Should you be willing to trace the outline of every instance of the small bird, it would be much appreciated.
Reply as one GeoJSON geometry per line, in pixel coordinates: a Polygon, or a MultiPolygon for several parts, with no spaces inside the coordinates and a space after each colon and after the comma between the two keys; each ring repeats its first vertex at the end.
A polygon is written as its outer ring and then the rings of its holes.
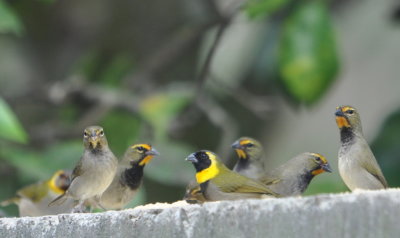
{"type": "Polygon", "coordinates": [[[201,191],[200,185],[195,181],[193,180],[194,181],[190,181],[186,188],[185,194],[183,198],[187,203],[191,204],[202,203],[206,201],[207,201],[203,195],[201,191]]]}
{"type": "Polygon", "coordinates": [[[210,151],[203,150],[190,154],[185,160],[192,162],[196,170],[196,181],[200,184],[201,190],[207,201],[232,200],[251,198],[255,198],[278,197],[279,195],[268,189],[265,185],[258,181],[248,178],[229,169],[221,162],[217,155],[210,151]]]}
{"type": "Polygon", "coordinates": [[[311,181],[315,176],[324,172],[332,172],[331,168],[328,162],[325,157],[320,154],[307,152],[298,155],[280,166],[266,173],[264,177],[259,180],[268,186],[268,188],[277,193],[283,196],[297,196],[302,194],[306,190],[308,186],[311,181]]]}
{"type": "Polygon", "coordinates": [[[360,116],[355,108],[350,106],[341,106],[336,108],[335,116],[337,125],[340,130],[340,138],[341,144],[338,156],[338,162],[339,172],[344,182],[351,191],[358,189],[364,189],[368,190],[383,189],[388,187],[386,180],[368,144],[363,135],[360,116]]]}
{"type": "Polygon", "coordinates": [[[234,148],[239,158],[238,162],[234,165],[233,171],[234,171],[252,179],[258,179],[265,175],[265,171],[263,161],[262,163],[263,148],[260,142],[252,138],[248,137],[242,137],[236,141],[232,144],[232,148],[234,148]]]}
{"type": "Polygon", "coordinates": [[[52,177],[48,180],[29,185],[17,191],[16,197],[3,201],[0,205],[3,206],[7,206],[13,203],[18,205],[20,217],[29,216],[34,216],[55,215],[70,212],[73,207],[73,203],[72,199],[66,202],[60,206],[54,207],[48,207],[49,202],[56,198],[58,196],[66,191],[70,183],[69,177],[70,173],[60,170],[55,172],[52,177]]]}
{"type": "Polygon", "coordinates": [[[143,175],[143,171],[146,164],[150,162],[153,157],[159,155],[159,154],[155,148],[148,144],[135,144],[127,149],[122,159],[119,163],[117,172],[111,184],[103,194],[100,201],[101,206],[107,209],[121,209],[125,207],[134,197],[138,190],[142,182],[143,175]]]}
{"type": "Polygon", "coordinates": [[[85,202],[89,202],[89,198],[94,203],[100,207],[99,201],[102,194],[112,182],[116,172],[118,164],[118,160],[117,159],[109,148],[108,143],[103,128],[99,126],[89,126],[84,131],[83,138],[84,152],[80,160],[75,167],[72,173],[70,186],[65,192],[50,203],[49,206],[58,205],[62,204],[69,197],[73,198],[78,203],[71,212],[83,212],[85,202]]]}

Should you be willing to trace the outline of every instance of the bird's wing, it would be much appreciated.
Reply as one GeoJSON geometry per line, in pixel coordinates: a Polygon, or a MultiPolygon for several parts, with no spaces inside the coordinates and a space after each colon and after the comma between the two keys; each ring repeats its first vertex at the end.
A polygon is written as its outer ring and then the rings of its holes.
{"type": "Polygon", "coordinates": [[[277,183],[281,181],[281,179],[276,177],[271,177],[265,176],[261,178],[260,177],[259,181],[268,186],[268,185],[272,185],[277,183]]]}
{"type": "Polygon", "coordinates": [[[40,182],[35,184],[29,185],[19,190],[17,193],[18,196],[27,198],[33,201],[34,202],[39,202],[43,197],[47,195],[49,188],[46,183],[47,182],[40,182]]]}
{"type": "MultiPolygon", "coordinates": [[[[376,160],[373,156],[372,158],[362,160],[362,167],[366,169],[366,171],[372,175],[381,182],[384,187],[387,188],[388,186],[387,182],[376,160]]],[[[371,151],[372,157],[373,155],[371,151]]]]}
{"type": "Polygon", "coordinates": [[[270,190],[265,186],[257,181],[251,179],[236,173],[232,172],[227,172],[223,176],[219,176],[213,179],[214,184],[218,186],[221,191],[228,193],[249,193],[270,194],[275,196],[279,195],[275,193],[270,190]]]}
{"type": "Polygon", "coordinates": [[[83,172],[82,165],[82,158],[81,158],[73,170],[72,174],[71,175],[71,184],[73,180],[78,177],[82,175],[84,171],[83,172]]]}

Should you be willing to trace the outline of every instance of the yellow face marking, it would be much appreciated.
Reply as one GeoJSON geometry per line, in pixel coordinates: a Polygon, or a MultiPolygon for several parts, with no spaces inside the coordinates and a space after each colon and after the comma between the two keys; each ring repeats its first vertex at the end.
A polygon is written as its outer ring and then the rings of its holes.
{"type": "Polygon", "coordinates": [[[247,156],[244,150],[238,149],[235,150],[239,158],[244,159],[248,158],[247,157],[247,156]]]}
{"type": "Polygon", "coordinates": [[[246,139],[247,140],[242,140],[238,143],[243,146],[244,145],[251,143],[254,143],[250,140],[246,139]]]}
{"type": "Polygon", "coordinates": [[[150,145],[146,144],[136,144],[134,145],[130,148],[136,149],[134,148],[142,147],[148,151],[150,151],[152,149],[150,145]]]}
{"type": "Polygon", "coordinates": [[[322,173],[325,172],[322,168],[320,169],[318,169],[311,172],[313,174],[311,175],[315,175],[314,176],[322,173]]]}
{"type": "Polygon", "coordinates": [[[211,163],[209,167],[200,171],[196,173],[196,179],[199,184],[203,183],[213,178],[219,174],[219,170],[217,166],[217,162],[214,155],[212,153],[208,152],[206,152],[206,153],[211,161],[211,163]]]}
{"type": "Polygon", "coordinates": [[[348,121],[345,117],[340,116],[336,116],[336,122],[339,128],[340,129],[344,127],[349,128],[351,127],[348,121]]]}
{"type": "Polygon", "coordinates": [[[201,188],[200,187],[196,187],[196,188],[191,189],[189,193],[192,195],[193,195],[197,194],[201,192],[201,188]]]}
{"type": "Polygon", "coordinates": [[[48,180],[47,184],[51,191],[52,191],[57,194],[63,194],[64,192],[64,190],[58,187],[57,188],[56,181],[61,174],[65,172],[61,170],[60,170],[58,171],[54,174],[50,180],[48,180]]]}
{"type": "Polygon", "coordinates": [[[354,108],[347,106],[343,107],[341,109],[342,112],[346,112],[350,110],[356,110],[354,108]]]}
{"type": "Polygon", "coordinates": [[[327,164],[328,162],[326,158],[322,155],[317,153],[311,153],[313,156],[318,157],[320,158],[323,163],[323,164],[327,164]]]}
{"type": "Polygon", "coordinates": [[[145,158],[140,161],[139,165],[142,166],[148,163],[149,161],[150,163],[150,160],[155,156],[151,155],[147,155],[145,158]]]}

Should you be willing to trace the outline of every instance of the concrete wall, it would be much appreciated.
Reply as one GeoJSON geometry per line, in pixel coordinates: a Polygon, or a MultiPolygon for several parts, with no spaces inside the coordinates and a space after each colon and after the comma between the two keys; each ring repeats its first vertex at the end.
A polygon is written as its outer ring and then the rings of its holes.
{"type": "Polygon", "coordinates": [[[357,238],[400,237],[400,190],[388,190],[386,191],[372,191],[347,194],[331,194],[300,198],[294,198],[213,202],[202,205],[189,205],[183,202],[179,202],[172,204],[155,204],[122,211],[113,211],[91,214],[66,214],[55,216],[28,218],[0,218],[0,237],[7,237],[151,237],[285,237],[326,237],[338,238],[342,237],[357,238]]]}

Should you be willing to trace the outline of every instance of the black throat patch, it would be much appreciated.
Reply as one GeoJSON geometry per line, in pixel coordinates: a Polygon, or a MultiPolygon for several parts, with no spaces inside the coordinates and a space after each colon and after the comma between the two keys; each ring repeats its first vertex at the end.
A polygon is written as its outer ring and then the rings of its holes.
{"type": "Polygon", "coordinates": [[[120,181],[122,185],[126,185],[127,186],[131,189],[133,190],[137,189],[140,185],[143,177],[143,172],[144,166],[141,166],[136,163],[137,164],[133,164],[131,168],[125,170],[123,174],[124,178],[120,181]]]}
{"type": "Polygon", "coordinates": [[[250,163],[249,159],[244,159],[240,158],[237,163],[236,170],[239,171],[243,170],[247,168],[248,168],[248,167],[250,163]]]}
{"type": "Polygon", "coordinates": [[[352,128],[344,127],[341,129],[340,130],[340,139],[342,144],[352,144],[354,139],[354,134],[352,128]]]}

